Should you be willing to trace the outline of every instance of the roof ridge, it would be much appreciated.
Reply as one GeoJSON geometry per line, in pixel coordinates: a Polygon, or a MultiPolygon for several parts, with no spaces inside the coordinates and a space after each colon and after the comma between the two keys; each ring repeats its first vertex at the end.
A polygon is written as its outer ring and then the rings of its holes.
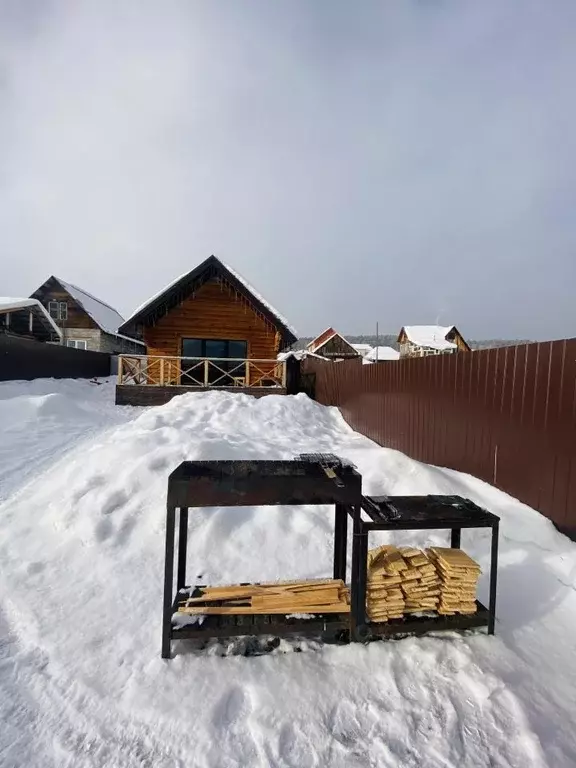
{"type": "Polygon", "coordinates": [[[120,314],[117,309],[106,302],[100,299],[87,291],[76,285],[68,281],[63,280],[54,275],[54,278],[59,282],[65,285],[68,285],[78,291],[84,294],[93,300],[112,310],[118,314],[120,314]]]}

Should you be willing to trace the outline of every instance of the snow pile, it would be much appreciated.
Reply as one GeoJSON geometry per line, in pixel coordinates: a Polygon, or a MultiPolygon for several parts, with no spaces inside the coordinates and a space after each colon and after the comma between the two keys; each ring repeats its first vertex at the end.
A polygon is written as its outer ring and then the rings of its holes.
{"type": "MultiPolygon", "coordinates": [[[[507,766],[568,768],[576,763],[575,711],[576,547],[536,512],[472,477],[418,463],[393,450],[382,449],[349,429],[335,409],[323,408],[303,396],[251,398],[244,395],[211,392],[185,395],[154,409],[113,408],[111,385],[47,381],[0,385],[0,464],[10,495],[0,506],[0,765],[31,768],[124,766],[177,767],[388,767],[507,766]],[[166,480],[169,473],[182,459],[284,458],[311,451],[339,453],[359,466],[368,493],[453,493],[465,495],[502,516],[498,635],[452,635],[339,647],[299,644],[312,652],[287,654],[295,645],[284,641],[276,652],[263,657],[219,656],[218,646],[201,653],[182,643],[168,663],[159,659],[166,480]]],[[[324,508],[241,508],[192,511],[190,518],[189,574],[208,583],[330,575],[333,513],[324,508]]],[[[488,572],[489,532],[463,533],[463,545],[488,572]]],[[[416,546],[446,543],[443,532],[422,532],[395,537],[395,541],[416,546]]],[[[480,581],[480,598],[487,599],[487,572],[480,581]]]]}

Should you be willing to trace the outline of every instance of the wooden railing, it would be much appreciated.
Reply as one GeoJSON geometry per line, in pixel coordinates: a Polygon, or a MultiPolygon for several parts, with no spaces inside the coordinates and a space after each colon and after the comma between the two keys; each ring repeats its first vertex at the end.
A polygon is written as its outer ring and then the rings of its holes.
{"type": "Polygon", "coordinates": [[[118,359],[118,385],[158,386],[182,386],[207,388],[230,387],[249,387],[286,388],[286,361],[270,360],[218,358],[203,358],[127,355],[120,355],[118,359]]]}

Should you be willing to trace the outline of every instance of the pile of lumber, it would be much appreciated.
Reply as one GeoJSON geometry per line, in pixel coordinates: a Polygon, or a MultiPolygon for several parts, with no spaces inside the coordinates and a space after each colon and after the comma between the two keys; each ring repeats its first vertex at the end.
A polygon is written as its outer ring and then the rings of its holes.
{"type": "Polygon", "coordinates": [[[425,551],[410,547],[398,547],[391,545],[384,545],[368,552],[367,595],[366,609],[369,620],[373,622],[382,622],[409,614],[436,612],[441,615],[468,614],[476,612],[476,590],[480,569],[477,563],[460,549],[433,547],[425,551]]]}
{"type": "Polygon", "coordinates": [[[294,581],[244,585],[238,585],[198,588],[199,593],[187,599],[178,606],[178,613],[203,615],[250,614],[301,614],[350,613],[349,591],[342,580],[322,580],[294,581]]]}
{"type": "Polygon", "coordinates": [[[431,547],[427,552],[437,571],[440,581],[440,601],[438,607],[438,613],[444,615],[452,615],[456,613],[469,614],[475,613],[477,609],[476,602],[477,582],[481,571],[479,565],[462,550],[439,547],[431,547]]]}
{"type": "Polygon", "coordinates": [[[438,604],[440,594],[439,587],[440,580],[435,567],[423,551],[409,547],[396,547],[392,545],[384,545],[368,552],[367,597],[367,613],[370,620],[376,622],[386,621],[392,618],[402,618],[404,614],[434,610],[438,604]]]}

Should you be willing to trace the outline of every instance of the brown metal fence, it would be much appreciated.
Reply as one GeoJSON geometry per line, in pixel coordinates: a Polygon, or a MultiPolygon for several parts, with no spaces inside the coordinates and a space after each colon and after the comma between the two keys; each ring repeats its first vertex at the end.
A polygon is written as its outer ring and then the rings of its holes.
{"type": "Polygon", "coordinates": [[[309,358],[303,362],[303,373],[315,375],[315,396],[320,403],[338,406],[351,427],[383,445],[400,450],[418,460],[467,472],[491,483],[545,514],[561,529],[572,535],[576,532],[576,339],[572,339],[463,353],[364,365],[356,361],[333,363],[309,358]]]}

